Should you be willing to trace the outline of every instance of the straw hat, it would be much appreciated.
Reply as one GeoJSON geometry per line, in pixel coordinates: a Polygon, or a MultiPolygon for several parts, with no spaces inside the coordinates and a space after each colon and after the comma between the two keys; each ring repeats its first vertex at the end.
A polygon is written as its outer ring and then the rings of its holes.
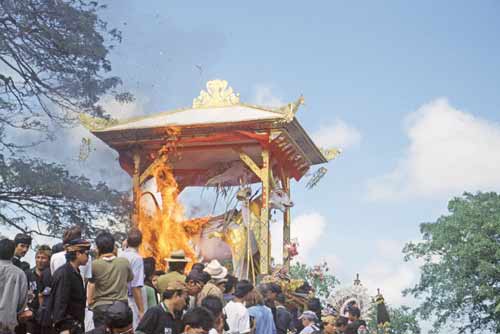
{"type": "Polygon", "coordinates": [[[165,259],[166,262],[190,262],[190,260],[186,258],[185,254],[183,250],[175,250],[177,251],[173,251],[170,255],[170,257],[165,259]]]}
{"type": "Polygon", "coordinates": [[[219,280],[226,278],[228,272],[229,271],[216,260],[213,260],[209,263],[208,263],[204,270],[206,272],[210,275],[212,279],[219,280]]]}

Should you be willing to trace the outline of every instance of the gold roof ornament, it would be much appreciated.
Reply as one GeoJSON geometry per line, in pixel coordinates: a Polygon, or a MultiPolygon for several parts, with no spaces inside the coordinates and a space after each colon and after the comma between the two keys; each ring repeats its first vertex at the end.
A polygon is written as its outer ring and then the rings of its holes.
{"type": "Polygon", "coordinates": [[[306,102],[302,94],[295,102],[289,103],[286,105],[278,109],[278,111],[283,117],[286,122],[291,122],[294,118],[300,106],[304,104],[306,102]]]}
{"type": "Polygon", "coordinates": [[[240,100],[238,93],[234,93],[232,88],[228,84],[227,80],[212,80],[207,82],[206,87],[206,91],[202,90],[199,96],[193,99],[193,108],[202,108],[219,107],[230,106],[234,105],[239,104],[240,100]]]}
{"type": "Polygon", "coordinates": [[[342,153],[342,150],[340,149],[335,148],[329,149],[320,148],[320,150],[323,155],[326,159],[326,160],[330,161],[334,159],[342,153]]]}

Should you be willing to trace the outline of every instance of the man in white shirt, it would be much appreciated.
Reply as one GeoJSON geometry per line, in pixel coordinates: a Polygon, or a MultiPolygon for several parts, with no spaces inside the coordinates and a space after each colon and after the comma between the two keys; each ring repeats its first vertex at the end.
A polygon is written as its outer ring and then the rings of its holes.
{"type": "Polygon", "coordinates": [[[224,308],[224,312],[227,317],[226,321],[229,328],[228,333],[235,334],[241,334],[250,333],[251,329],[250,318],[249,313],[245,305],[246,299],[249,294],[254,288],[250,282],[246,280],[242,280],[237,283],[236,288],[234,294],[234,299],[229,302],[224,308]]]}
{"type": "Polygon", "coordinates": [[[133,275],[133,279],[128,284],[128,297],[129,305],[133,312],[133,327],[136,328],[144,314],[145,310],[144,305],[147,305],[145,293],[143,294],[142,289],[144,285],[144,265],[143,258],[139,255],[138,250],[139,247],[142,242],[142,234],[137,228],[133,228],[128,232],[127,239],[127,248],[118,256],[125,258],[129,261],[133,275]]]}

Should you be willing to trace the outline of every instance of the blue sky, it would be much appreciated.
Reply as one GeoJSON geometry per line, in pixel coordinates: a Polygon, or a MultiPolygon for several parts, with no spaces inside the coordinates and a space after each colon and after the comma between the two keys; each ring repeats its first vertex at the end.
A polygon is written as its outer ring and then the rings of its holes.
{"type": "MultiPolygon", "coordinates": [[[[294,185],[294,217],[302,217],[294,227],[302,233],[310,227],[319,231],[318,236],[307,241],[309,263],[327,259],[343,282],[348,284],[358,271],[373,293],[380,286],[396,304],[404,302],[398,295],[402,287],[415,281],[417,272],[414,266],[402,264],[399,251],[404,242],[419,238],[418,223],[431,221],[446,212],[447,199],[464,191],[499,189],[500,181],[494,170],[500,169],[500,161],[488,159],[500,151],[500,45],[498,38],[500,31],[500,3],[495,1],[421,1],[415,2],[300,1],[272,2],[111,1],[102,16],[123,32],[123,41],[111,54],[114,72],[124,79],[124,87],[136,94],[137,100],[125,115],[150,113],[189,105],[208,79],[225,78],[246,102],[289,102],[304,94],[307,106],[297,114],[300,122],[313,135],[322,129],[339,130],[339,124],[347,125],[348,131],[341,138],[333,136],[333,144],[345,142],[346,137],[351,139],[342,156],[328,165],[329,173],[314,190],[305,190],[305,182],[294,185]],[[373,186],[379,192],[388,188],[391,195],[373,199],[373,186]],[[429,185],[421,186],[422,174],[429,175],[429,185]],[[460,148],[466,145],[470,149],[464,153],[460,148]],[[201,73],[194,65],[202,65],[201,73]]],[[[113,159],[91,159],[87,164],[98,163],[101,177],[108,178],[119,176],[121,186],[127,182],[113,159]]],[[[76,166],[82,171],[94,171],[95,165],[76,166]]],[[[67,149],[76,157],[78,144],[67,149]]]]}

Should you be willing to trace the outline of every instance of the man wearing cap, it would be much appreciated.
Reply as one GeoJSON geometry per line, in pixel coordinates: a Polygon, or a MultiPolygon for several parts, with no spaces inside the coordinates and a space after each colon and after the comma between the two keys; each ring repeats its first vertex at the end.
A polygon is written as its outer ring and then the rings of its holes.
{"type": "Polygon", "coordinates": [[[68,241],[68,243],[65,247],[66,253],[65,255],[67,260],[66,264],[56,270],[53,276],[52,289],[52,297],[51,304],[52,316],[56,333],[82,333],[84,329],[86,298],[86,293],[79,267],[87,264],[90,244],[87,240],[79,239],[68,241]]]}
{"type": "Polygon", "coordinates": [[[165,259],[168,265],[168,272],[158,278],[157,286],[160,293],[163,293],[166,289],[170,282],[176,281],[184,283],[187,277],[184,274],[186,265],[189,260],[187,259],[183,250],[177,250],[172,252],[169,258],[165,259]]]}
{"type": "Polygon", "coordinates": [[[15,236],[14,240],[15,246],[15,251],[14,256],[12,259],[13,264],[22,270],[25,271],[29,270],[30,265],[26,262],[20,260],[25,256],[28,251],[31,245],[32,241],[32,237],[26,234],[20,233],[15,236]]]}
{"type": "Polygon", "coordinates": [[[187,292],[189,296],[190,300],[189,304],[189,308],[196,306],[198,296],[205,284],[204,279],[204,272],[198,269],[193,269],[186,278],[186,282],[187,292]]]}
{"type": "Polygon", "coordinates": [[[320,333],[320,329],[317,327],[315,323],[318,319],[317,315],[312,311],[307,310],[303,312],[301,316],[300,315],[299,320],[301,320],[304,327],[300,333],[301,334],[305,334],[320,333]]]}
{"type": "Polygon", "coordinates": [[[223,293],[225,289],[225,284],[227,281],[228,270],[224,267],[216,260],[212,260],[205,268],[204,271],[210,275],[211,279],[203,287],[197,298],[197,306],[201,306],[203,299],[208,296],[214,296],[218,298],[223,302],[224,298],[223,293]]]}
{"type": "Polygon", "coordinates": [[[163,300],[160,304],[148,309],[136,329],[136,333],[153,334],[179,334],[183,332],[182,320],[175,315],[185,308],[187,296],[187,289],[185,283],[174,280],[169,282],[162,294],[163,294],[163,300]]]}

